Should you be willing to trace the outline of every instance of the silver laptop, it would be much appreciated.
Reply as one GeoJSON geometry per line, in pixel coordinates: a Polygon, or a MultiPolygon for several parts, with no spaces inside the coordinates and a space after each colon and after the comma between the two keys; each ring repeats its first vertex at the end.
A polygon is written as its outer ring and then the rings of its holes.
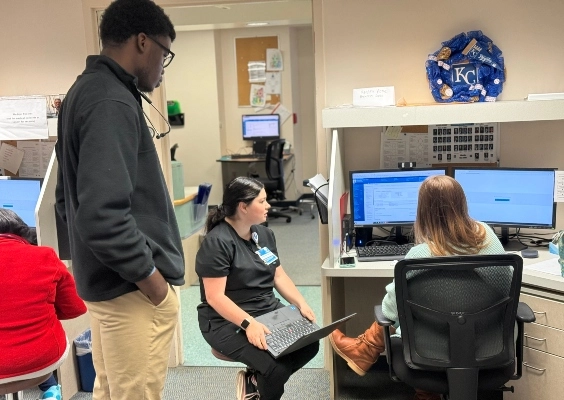
{"type": "Polygon", "coordinates": [[[301,315],[300,310],[294,305],[289,305],[257,317],[255,319],[268,327],[271,332],[266,338],[268,347],[267,350],[275,359],[281,357],[321,339],[328,335],[334,330],[356,315],[356,313],[336,321],[322,328],[301,315]]]}

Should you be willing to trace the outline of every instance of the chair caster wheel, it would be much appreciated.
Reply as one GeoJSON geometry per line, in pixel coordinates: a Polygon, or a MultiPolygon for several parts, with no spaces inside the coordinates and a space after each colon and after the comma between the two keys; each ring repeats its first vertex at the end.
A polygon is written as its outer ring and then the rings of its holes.
{"type": "Polygon", "coordinates": [[[286,223],[290,223],[291,222],[291,218],[287,218],[286,221],[286,223]]]}

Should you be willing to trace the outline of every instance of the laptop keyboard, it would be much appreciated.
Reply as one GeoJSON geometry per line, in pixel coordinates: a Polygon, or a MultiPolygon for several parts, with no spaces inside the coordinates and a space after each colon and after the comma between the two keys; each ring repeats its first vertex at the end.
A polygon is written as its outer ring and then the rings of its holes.
{"type": "Polygon", "coordinates": [[[374,261],[399,260],[404,259],[406,255],[413,246],[413,244],[405,244],[401,245],[383,245],[373,246],[357,247],[357,257],[359,262],[374,261]]]}
{"type": "Polygon", "coordinates": [[[281,352],[292,344],[301,337],[313,332],[317,330],[317,327],[306,318],[302,317],[301,319],[289,323],[285,323],[280,327],[275,327],[271,330],[271,334],[265,336],[268,345],[274,350],[278,352],[281,352]]]}

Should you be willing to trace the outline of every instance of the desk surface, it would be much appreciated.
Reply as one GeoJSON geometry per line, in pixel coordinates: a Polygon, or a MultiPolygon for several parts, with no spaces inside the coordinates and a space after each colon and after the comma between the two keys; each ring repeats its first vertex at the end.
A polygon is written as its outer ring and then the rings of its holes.
{"type": "MultiPolygon", "coordinates": [[[[363,262],[358,262],[355,255],[355,267],[349,268],[342,268],[337,265],[330,267],[328,259],[322,264],[322,276],[329,277],[370,277],[393,278],[394,272],[395,261],[363,262]]],[[[549,253],[548,249],[540,249],[538,258],[523,258],[523,272],[522,285],[532,286],[564,293],[564,278],[553,274],[538,271],[527,268],[528,266],[545,261],[551,258],[558,258],[557,255],[549,253]]],[[[352,251],[348,255],[354,255],[352,251]]]]}
{"type": "MultiPolygon", "coordinates": [[[[241,163],[260,162],[264,162],[266,158],[258,158],[254,157],[251,153],[249,156],[244,158],[239,158],[233,159],[232,160],[231,155],[224,155],[219,159],[215,160],[218,162],[226,162],[241,163]]],[[[284,154],[283,156],[283,160],[286,161],[290,160],[294,155],[295,154],[292,153],[288,154],[284,154]]]]}

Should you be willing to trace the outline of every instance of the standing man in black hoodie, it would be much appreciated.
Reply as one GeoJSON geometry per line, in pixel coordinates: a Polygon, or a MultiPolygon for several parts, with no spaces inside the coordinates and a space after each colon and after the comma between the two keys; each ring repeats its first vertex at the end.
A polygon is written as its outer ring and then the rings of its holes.
{"type": "Polygon", "coordinates": [[[104,12],[100,27],[100,33],[103,49],[100,56],[89,56],[86,61],[86,68],[67,93],[59,115],[56,151],[59,164],[59,177],[57,187],[57,210],[68,223],[74,274],[79,294],[86,302],[91,317],[92,351],[96,377],[93,400],[124,399],[162,399],[171,342],[177,321],[179,302],[171,285],[182,285],[184,281],[184,264],[181,241],[174,212],[151,133],[145,120],[140,92],[150,92],[160,85],[165,68],[175,56],[170,49],[176,34],[171,21],[161,8],[149,0],[115,0],[104,12]]]}

